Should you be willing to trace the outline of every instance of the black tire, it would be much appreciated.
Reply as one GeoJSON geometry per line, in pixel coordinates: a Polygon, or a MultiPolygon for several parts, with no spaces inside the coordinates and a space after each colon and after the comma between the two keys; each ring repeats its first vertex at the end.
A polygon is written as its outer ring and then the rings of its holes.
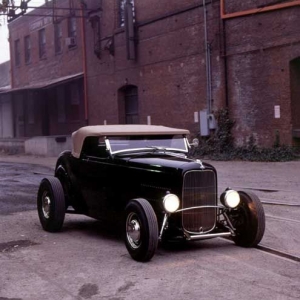
{"type": "Polygon", "coordinates": [[[156,215],[152,207],[148,201],[144,199],[135,199],[130,201],[125,210],[125,244],[128,251],[132,258],[137,261],[144,262],[149,261],[153,256],[157,248],[158,242],[158,225],[156,215]]]}
{"type": "Polygon", "coordinates": [[[45,231],[54,232],[60,231],[63,225],[66,210],[65,205],[65,201],[64,192],[62,186],[58,178],[52,177],[42,179],[39,187],[37,199],[37,206],[39,218],[42,226],[45,231]]]}
{"type": "Polygon", "coordinates": [[[232,237],[235,244],[243,247],[255,247],[260,242],[263,237],[265,230],[265,217],[264,210],[262,204],[259,199],[255,194],[247,192],[239,191],[241,202],[237,209],[232,212],[231,217],[233,225],[236,229],[236,236],[232,237]]]}
{"type": "Polygon", "coordinates": [[[70,204],[71,193],[70,195],[71,188],[71,185],[66,171],[66,167],[63,165],[58,165],[55,171],[55,177],[59,179],[63,188],[65,198],[66,206],[67,208],[70,204]]]}

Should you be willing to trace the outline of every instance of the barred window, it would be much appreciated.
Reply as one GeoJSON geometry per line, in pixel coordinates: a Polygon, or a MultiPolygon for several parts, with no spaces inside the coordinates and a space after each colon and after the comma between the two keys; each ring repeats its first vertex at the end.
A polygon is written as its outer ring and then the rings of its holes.
{"type": "Polygon", "coordinates": [[[139,124],[139,119],[138,100],[138,90],[136,86],[127,86],[124,91],[125,111],[125,120],[126,124],[139,124]]]}

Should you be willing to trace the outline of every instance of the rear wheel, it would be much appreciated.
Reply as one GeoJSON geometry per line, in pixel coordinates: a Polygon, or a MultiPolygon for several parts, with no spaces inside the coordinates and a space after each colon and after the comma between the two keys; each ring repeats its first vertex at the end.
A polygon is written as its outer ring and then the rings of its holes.
{"type": "Polygon", "coordinates": [[[233,241],[238,245],[244,247],[255,247],[261,240],[264,234],[265,228],[265,217],[264,210],[262,204],[259,199],[255,194],[239,191],[241,202],[237,209],[233,211],[230,217],[232,221],[233,225],[236,229],[236,236],[233,237],[233,241]]]}
{"type": "Polygon", "coordinates": [[[38,213],[40,221],[42,226],[45,231],[54,232],[61,230],[64,221],[65,213],[65,201],[64,192],[62,186],[60,182],[57,178],[53,177],[48,177],[50,178],[45,178],[41,181],[40,186],[38,191],[37,204],[38,213]]]}
{"type": "Polygon", "coordinates": [[[134,260],[143,262],[148,261],[152,258],[155,253],[157,247],[158,241],[158,228],[157,219],[154,211],[152,207],[149,202],[144,199],[135,199],[130,201],[126,208],[125,213],[125,244],[128,251],[131,256],[134,260]]]}

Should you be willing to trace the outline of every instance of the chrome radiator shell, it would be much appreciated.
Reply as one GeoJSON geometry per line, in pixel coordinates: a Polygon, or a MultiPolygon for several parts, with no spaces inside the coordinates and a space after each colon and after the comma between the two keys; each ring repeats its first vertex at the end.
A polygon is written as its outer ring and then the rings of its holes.
{"type": "Polygon", "coordinates": [[[217,207],[205,207],[201,208],[201,206],[217,206],[217,180],[215,172],[211,170],[196,170],[194,171],[189,171],[184,174],[182,196],[182,226],[185,231],[191,234],[202,234],[210,232],[215,228],[217,219],[217,207]],[[183,210],[190,207],[194,208],[189,210],[183,210]]]}

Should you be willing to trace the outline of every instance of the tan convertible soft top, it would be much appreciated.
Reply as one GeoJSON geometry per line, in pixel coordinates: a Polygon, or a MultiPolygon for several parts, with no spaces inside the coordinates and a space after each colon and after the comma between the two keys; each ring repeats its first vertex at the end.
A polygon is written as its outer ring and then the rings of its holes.
{"type": "Polygon", "coordinates": [[[79,158],[83,144],[85,138],[89,136],[113,136],[136,135],[149,135],[184,134],[184,135],[189,134],[189,131],[184,129],[179,129],[162,126],[150,125],[99,125],[95,126],[89,126],[83,127],[76,131],[72,135],[72,146],[73,144],[72,155],[75,157],[79,158]]]}

